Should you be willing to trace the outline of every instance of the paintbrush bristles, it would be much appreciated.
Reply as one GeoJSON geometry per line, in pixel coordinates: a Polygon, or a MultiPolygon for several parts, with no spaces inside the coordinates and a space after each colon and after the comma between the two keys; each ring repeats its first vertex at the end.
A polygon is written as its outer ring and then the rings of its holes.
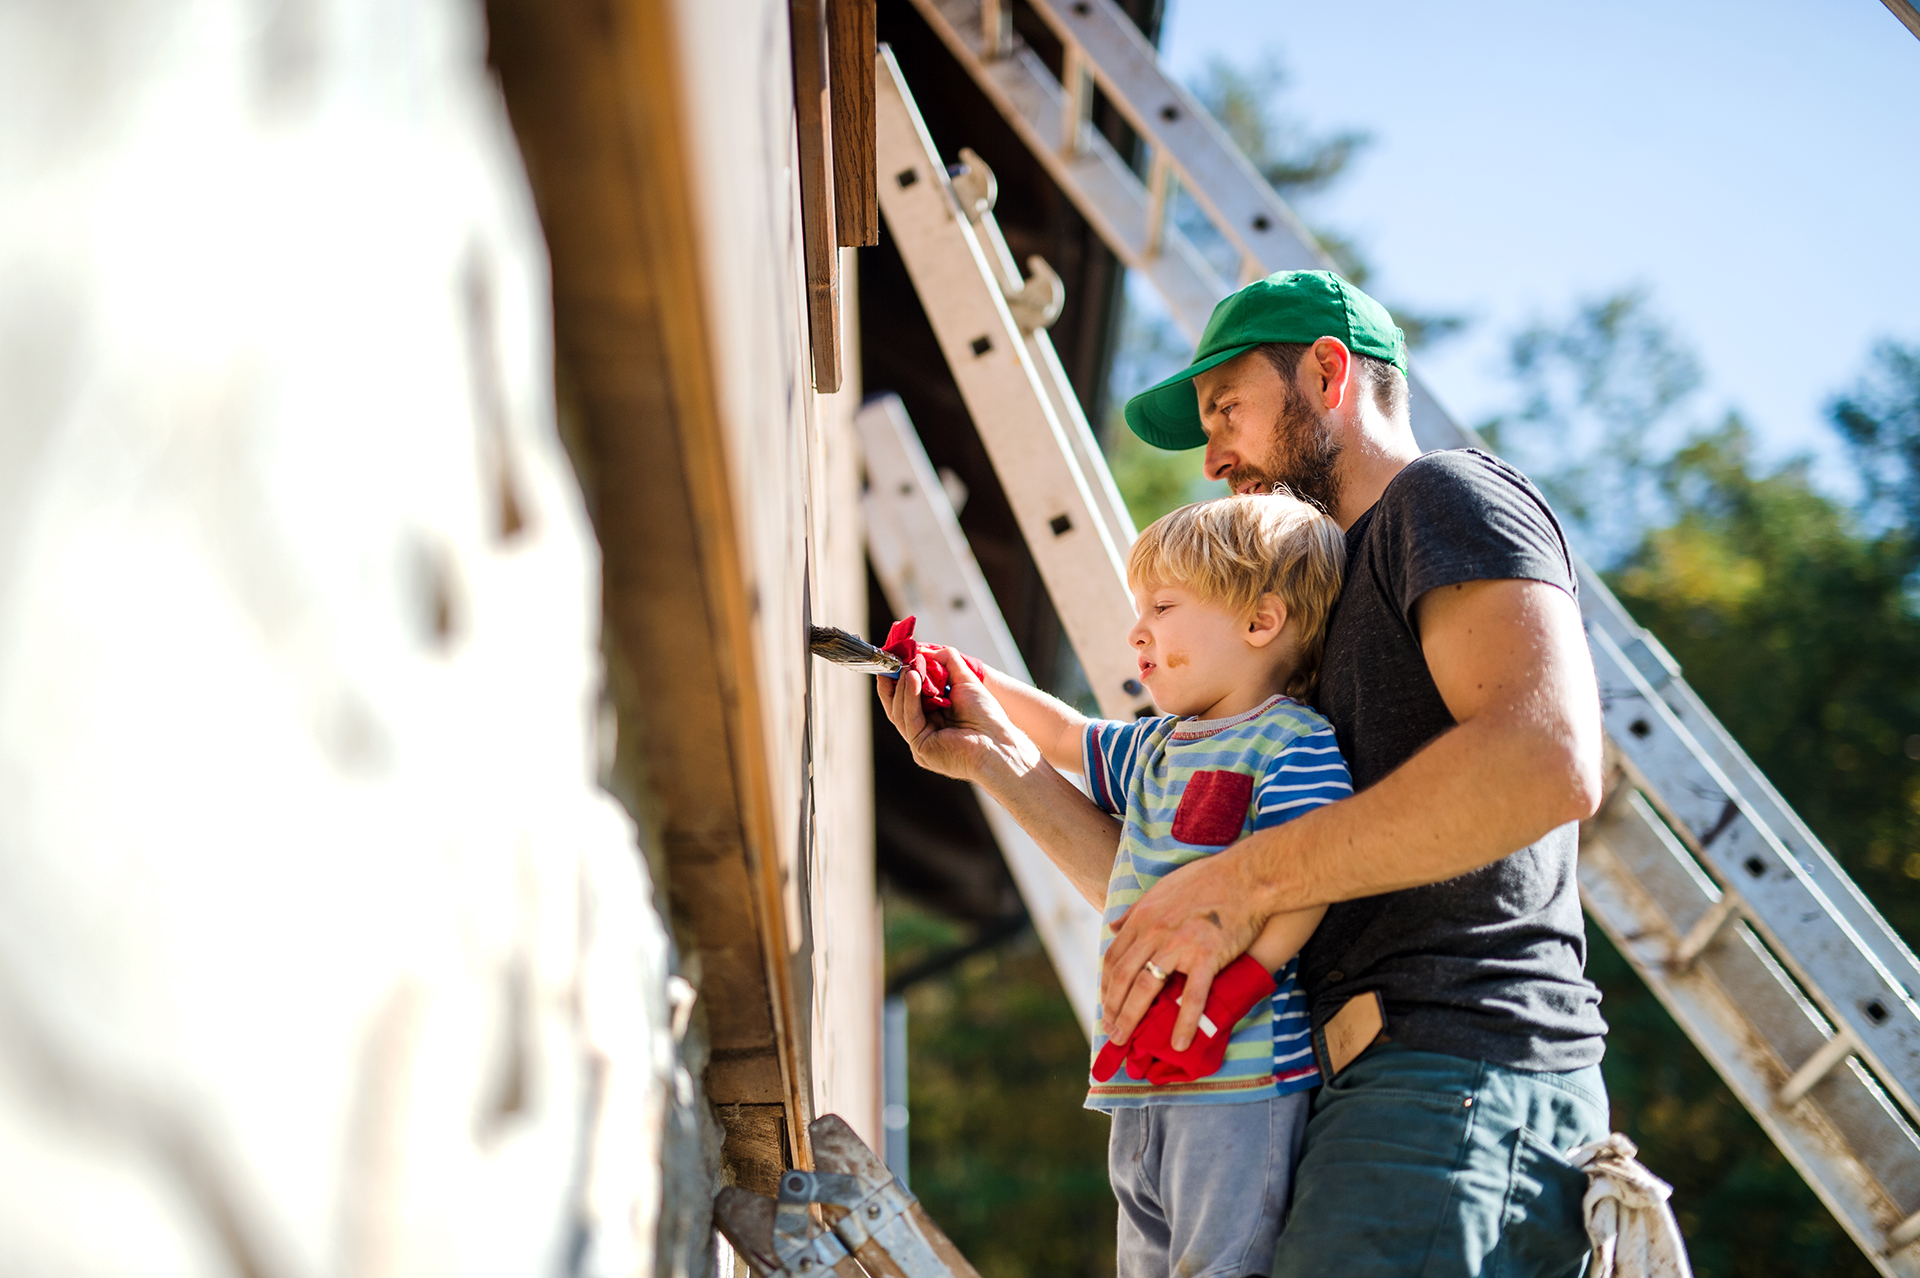
{"type": "Polygon", "coordinates": [[[835,627],[815,625],[810,628],[810,652],[837,665],[862,672],[880,674],[897,674],[902,668],[902,662],[896,657],[874,646],[857,636],[835,627]]]}

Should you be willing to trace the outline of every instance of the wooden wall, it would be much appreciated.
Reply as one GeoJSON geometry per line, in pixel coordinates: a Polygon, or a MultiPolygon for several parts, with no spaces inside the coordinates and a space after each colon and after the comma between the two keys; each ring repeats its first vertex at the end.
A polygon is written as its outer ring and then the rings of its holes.
{"type": "Polygon", "coordinates": [[[878,1143],[879,959],[872,864],[870,754],[864,681],[816,666],[806,652],[806,623],[814,616],[860,626],[865,609],[857,457],[850,426],[858,370],[843,361],[838,394],[815,391],[788,6],[766,0],[630,0],[603,4],[492,0],[493,50],[552,253],[559,375],[604,555],[610,654],[619,668],[620,775],[645,830],[654,833],[683,964],[700,989],[705,1091],[725,1128],[725,1175],[769,1193],[779,1166],[807,1162],[804,1123],[831,1109],[878,1143]]]}
{"type": "Polygon", "coordinates": [[[850,357],[835,395],[815,392],[787,6],[767,0],[325,0],[98,3],[0,6],[0,636],[0,1271],[9,1274],[689,1274],[710,1268],[710,1198],[721,1177],[767,1189],[817,1113],[837,1110],[878,1144],[878,967],[866,681],[814,666],[805,649],[810,616],[858,624],[864,596],[850,357]]]}

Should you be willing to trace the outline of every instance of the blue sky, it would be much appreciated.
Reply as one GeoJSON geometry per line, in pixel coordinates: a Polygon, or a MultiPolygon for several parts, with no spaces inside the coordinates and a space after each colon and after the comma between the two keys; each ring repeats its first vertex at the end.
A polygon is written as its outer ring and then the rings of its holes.
{"type": "Polygon", "coordinates": [[[1169,0],[1161,51],[1176,75],[1191,82],[1214,56],[1246,65],[1271,50],[1290,72],[1281,110],[1317,132],[1357,127],[1375,138],[1341,183],[1304,212],[1355,237],[1375,264],[1374,290],[1394,300],[1471,315],[1474,329],[1419,359],[1423,372],[1456,415],[1475,422],[1504,403],[1499,372],[1505,337],[1535,316],[1560,317],[1578,300],[1634,283],[1650,287],[1655,308],[1700,355],[1708,377],[1702,409],[1739,406],[1775,457],[1810,449],[1837,456],[1821,421],[1824,400],[1855,380],[1876,337],[1920,342],[1920,44],[1875,0],[1692,0],[1685,4],[1624,0],[1582,5],[1511,0],[1386,0],[1330,10],[1287,0],[1169,0]]]}

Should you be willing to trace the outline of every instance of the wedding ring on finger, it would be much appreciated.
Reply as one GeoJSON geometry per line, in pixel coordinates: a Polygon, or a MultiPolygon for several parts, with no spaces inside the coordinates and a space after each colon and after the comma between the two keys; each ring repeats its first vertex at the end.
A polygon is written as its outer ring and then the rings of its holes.
{"type": "Polygon", "coordinates": [[[1164,982],[1168,979],[1168,974],[1155,964],[1152,960],[1148,960],[1145,964],[1146,970],[1159,981],[1164,982]]]}

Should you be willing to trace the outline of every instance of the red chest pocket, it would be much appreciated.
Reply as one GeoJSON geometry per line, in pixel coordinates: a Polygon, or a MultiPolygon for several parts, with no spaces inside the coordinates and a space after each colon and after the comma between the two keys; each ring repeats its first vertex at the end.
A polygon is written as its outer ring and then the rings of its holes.
{"type": "Polygon", "coordinates": [[[1192,845],[1223,846],[1238,838],[1245,822],[1253,792],[1254,778],[1248,774],[1222,770],[1196,772],[1188,781],[1178,807],[1171,832],[1174,839],[1192,845]]]}

